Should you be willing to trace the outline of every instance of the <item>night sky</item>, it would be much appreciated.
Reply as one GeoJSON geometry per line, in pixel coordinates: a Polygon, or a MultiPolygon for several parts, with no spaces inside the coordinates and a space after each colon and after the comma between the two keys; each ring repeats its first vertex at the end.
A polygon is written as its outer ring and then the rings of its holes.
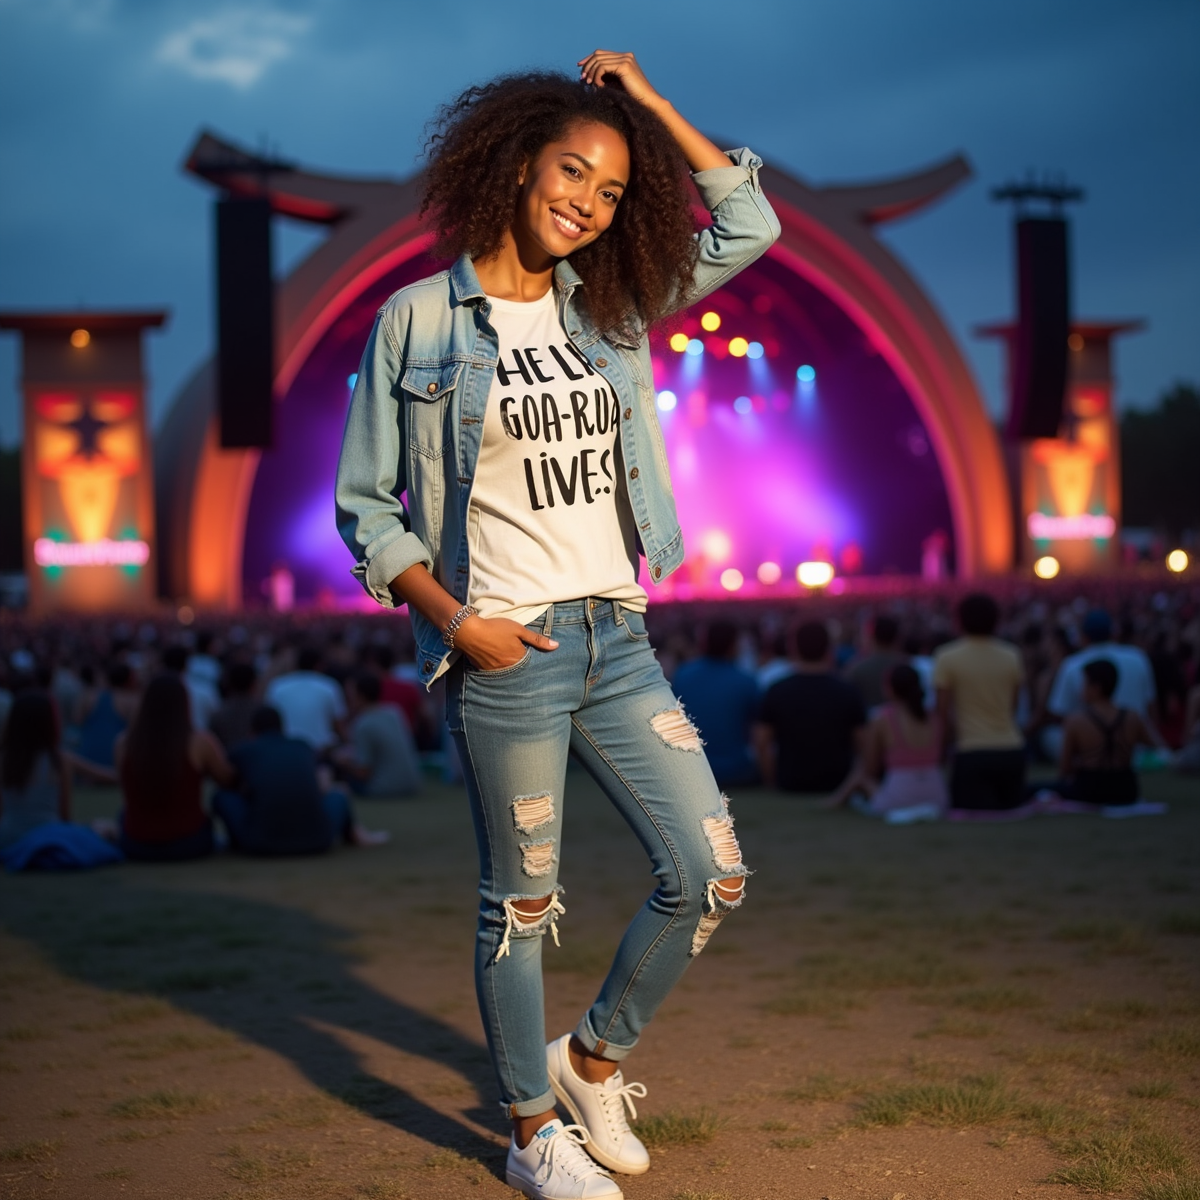
{"type": "MultiPolygon", "coordinates": [[[[971,336],[971,326],[1012,313],[1010,216],[988,198],[989,188],[1033,169],[1063,173],[1088,191],[1087,202],[1072,212],[1076,314],[1088,318],[1146,318],[1149,330],[1118,344],[1119,398],[1123,404],[1149,404],[1176,379],[1200,380],[1200,5],[1193,0],[909,0],[741,0],[739,4],[614,1],[604,4],[315,0],[252,4],[165,0],[0,0],[0,308],[169,306],[170,325],[147,338],[155,415],[212,347],[209,190],[181,174],[178,165],[201,126],[321,171],[402,178],[418,169],[423,126],[438,105],[475,80],[522,67],[565,68],[595,47],[635,50],[653,84],[689,118],[726,145],[749,144],[768,161],[813,183],[856,182],[913,171],[961,150],[975,166],[976,178],[940,204],[888,229],[883,235],[931,294],[964,346],[990,404],[1001,406],[1000,350],[971,336]]],[[[16,340],[0,338],[0,443],[19,437],[16,340]]],[[[293,263],[319,234],[280,223],[277,260],[293,263]]]]}

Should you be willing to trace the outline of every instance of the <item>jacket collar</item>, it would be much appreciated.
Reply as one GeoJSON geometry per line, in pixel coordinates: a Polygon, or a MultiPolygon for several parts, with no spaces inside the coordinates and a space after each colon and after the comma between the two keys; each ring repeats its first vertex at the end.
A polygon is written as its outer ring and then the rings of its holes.
{"type": "Polygon", "coordinates": [[[463,304],[472,299],[484,299],[485,295],[471,260],[467,254],[463,254],[454,263],[450,269],[451,286],[457,303],[463,304]]]}
{"type": "MultiPolygon", "coordinates": [[[[484,300],[486,295],[469,254],[460,254],[450,269],[450,285],[459,304],[465,304],[469,300],[484,300]]],[[[574,292],[575,288],[583,286],[583,282],[574,267],[564,258],[560,258],[554,272],[554,285],[562,292],[574,292]]]]}
{"type": "MultiPolygon", "coordinates": [[[[469,255],[463,254],[454,263],[450,269],[451,286],[456,300],[460,305],[472,300],[485,300],[486,296],[469,255]]],[[[554,272],[554,287],[569,298],[576,288],[583,286],[583,281],[567,259],[558,260],[554,272]]],[[[636,348],[640,340],[637,329],[631,326],[608,336],[616,344],[636,348]]]]}
{"type": "Polygon", "coordinates": [[[582,286],[582,280],[566,258],[558,260],[554,273],[556,286],[569,294],[575,287],[582,286]]]}
{"type": "MultiPolygon", "coordinates": [[[[460,304],[473,299],[485,299],[485,294],[469,255],[464,253],[455,261],[450,269],[450,279],[455,298],[460,304]]],[[[582,285],[582,281],[567,259],[559,259],[554,272],[554,283],[559,290],[569,292],[582,285]]]]}

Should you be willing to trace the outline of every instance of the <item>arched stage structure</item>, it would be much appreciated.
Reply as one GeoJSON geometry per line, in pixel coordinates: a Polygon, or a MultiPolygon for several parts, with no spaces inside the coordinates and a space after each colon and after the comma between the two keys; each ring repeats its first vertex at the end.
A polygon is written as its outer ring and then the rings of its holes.
{"type": "MultiPolygon", "coordinates": [[[[741,555],[749,583],[755,562],[788,570],[815,548],[874,569],[916,570],[922,537],[948,526],[957,574],[965,578],[1006,572],[1013,562],[1012,508],[1000,443],[957,344],[922,289],[873,233],[875,226],[927,205],[969,176],[968,164],[957,156],[920,174],[867,186],[814,189],[774,168],[758,175],[781,219],[783,234],[769,254],[667,331],[687,334],[688,350],[676,352],[657,334],[654,350],[660,414],[677,474],[677,496],[693,568],[676,594],[703,593],[706,571],[741,555]],[[703,530],[738,505],[715,490],[714,479],[737,475],[738,462],[760,490],[740,531],[703,530]],[[721,321],[719,338],[700,329],[700,313],[721,321]]],[[[276,287],[276,443],[272,450],[222,450],[217,439],[214,363],[204,364],[179,393],[157,438],[155,453],[162,592],[207,607],[238,607],[278,560],[293,566],[301,599],[329,590],[349,596],[357,589],[332,524],[332,471],[349,393],[347,386],[378,305],[395,289],[436,269],[417,218],[421,181],[348,180],[287,168],[264,176],[253,157],[205,133],[192,148],[186,169],[234,194],[268,194],[277,214],[329,226],[331,235],[276,287]]]]}

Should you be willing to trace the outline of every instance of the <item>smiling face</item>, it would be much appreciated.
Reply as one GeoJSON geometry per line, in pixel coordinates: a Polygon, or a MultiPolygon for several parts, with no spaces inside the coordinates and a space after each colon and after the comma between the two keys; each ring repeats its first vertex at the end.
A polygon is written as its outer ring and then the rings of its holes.
{"type": "Polygon", "coordinates": [[[524,257],[544,255],[558,260],[595,241],[610,226],[629,180],[630,166],[628,147],[622,135],[606,125],[591,122],[574,125],[561,140],[546,145],[523,171],[517,213],[512,233],[524,257]]]}

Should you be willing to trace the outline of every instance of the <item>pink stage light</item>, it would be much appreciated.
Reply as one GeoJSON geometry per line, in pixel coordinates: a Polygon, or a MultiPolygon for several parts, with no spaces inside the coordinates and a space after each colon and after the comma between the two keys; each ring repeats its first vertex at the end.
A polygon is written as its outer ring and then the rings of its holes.
{"type": "Polygon", "coordinates": [[[728,591],[737,591],[741,589],[744,583],[744,578],[741,572],[734,568],[728,568],[721,573],[720,579],[720,583],[723,588],[728,591]]]}
{"type": "Polygon", "coordinates": [[[1082,514],[1071,516],[1056,516],[1035,512],[1028,515],[1027,524],[1029,536],[1037,540],[1079,540],[1112,538],[1116,531],[1116,521],[1110,514],[1082,514]]]}
{"type": "Polygon", "coordinates": [[[34,544],[34,556],[36,564],[42,567],[129,566],[143,567],[149,561],[150,548],[147,542],[137,539],[112,540],[105,538],[90,542],[61,542],[48,538],[38,538],[34,544]]]}

